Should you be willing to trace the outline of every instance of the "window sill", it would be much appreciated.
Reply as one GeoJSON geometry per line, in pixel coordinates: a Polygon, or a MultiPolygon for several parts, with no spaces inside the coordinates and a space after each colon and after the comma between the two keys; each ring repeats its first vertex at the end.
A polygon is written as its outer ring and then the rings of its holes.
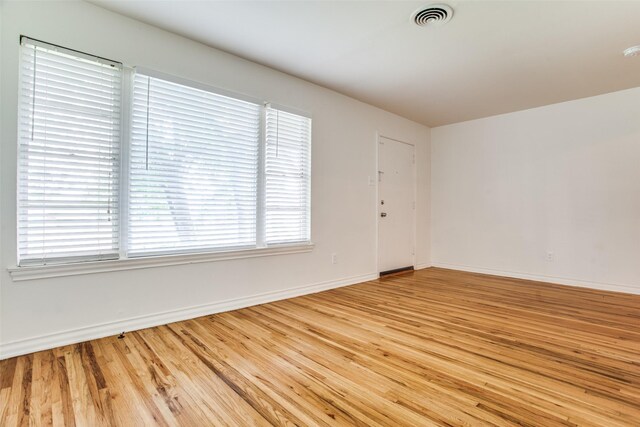
{"type": "Polygon", "coordinates": [[[201,263],[288,254],[303,253],[313,251],[314,243],[304,243],[300,244],[284,245],[266,248],[247,249],[231,251],[173,255],[155,256],[103,261],[98,261],[70,264],[20,267],[14,266],[7,269],[14,282],[60,277],[119,271],[201,263]]]}

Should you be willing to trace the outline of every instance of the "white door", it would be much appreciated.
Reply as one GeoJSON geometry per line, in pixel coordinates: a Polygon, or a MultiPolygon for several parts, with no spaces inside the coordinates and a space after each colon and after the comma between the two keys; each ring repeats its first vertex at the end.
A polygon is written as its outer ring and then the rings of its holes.
{"type": "Polygon", "coordinates": [[[378,272],[385,272],[414,266],[415,183],[414,174],[414,146],[380,136],[378,146],[378,272]]]}

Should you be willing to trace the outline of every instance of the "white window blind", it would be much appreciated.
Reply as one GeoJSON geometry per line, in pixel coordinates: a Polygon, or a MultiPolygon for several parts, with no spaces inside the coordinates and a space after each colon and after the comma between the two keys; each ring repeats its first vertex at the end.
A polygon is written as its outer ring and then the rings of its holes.
{"type": "Polygon", "coordinates": [[[41,264],[117,258],[119,245],[118,212],[118,201],[121,79],[122,69],[120,64],[23,38],[21,47],[18,137],[19,141],[18,180],[18,251],[19,265],[41,264]]]}
{"type": "Polygon", "coordinates": [[[266,108],[265,184],[265,243],[269,244],[302,242],[310,240],[310,163],[311,119],[287,112],[272,108],[266,108]]]}
{"type": "Polygon", "coordinates": [[[138,73],[135,77],[132,111],[129,186],[128,254],[132,256],[201,251],[210,249],[252,247],[256,245],[256,210],[261,106],[138,73]]]}

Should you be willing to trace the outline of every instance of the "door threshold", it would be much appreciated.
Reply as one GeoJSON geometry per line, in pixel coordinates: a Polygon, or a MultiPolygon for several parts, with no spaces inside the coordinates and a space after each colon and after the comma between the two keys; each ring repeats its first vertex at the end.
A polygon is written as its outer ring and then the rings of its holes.
{"type": "Polygon", "coordinates": [[[383,271],[379,273],[380,277],[397,274],[409,272],[413,272],[414,270],[414,266],[406,266],[408,267],[403,267],[395,269],[383,271]]]}

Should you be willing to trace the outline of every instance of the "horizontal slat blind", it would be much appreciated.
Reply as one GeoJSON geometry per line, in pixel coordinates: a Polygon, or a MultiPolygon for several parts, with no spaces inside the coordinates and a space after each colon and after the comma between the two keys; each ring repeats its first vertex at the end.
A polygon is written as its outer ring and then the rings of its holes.
{"type": "Polygon", "coordinates": [[[267,244],[302,242],[310,240],[310,167],[311,119],[272,108],[266,108],[266,115],[265,182],[265,240],[267,244]]]}
{"type": "Polygon", "coordinates": [[[128,255],[133,256],[200,251],[210,249],[247,247],[256,245],[256,211],[260,109],[258,105],[137,73],[134,82],[130,159],[129,192],[128,255]]]}
{"type": "Polygon", "coordinates": [[[19,107],[18,216],[18,256],[20,265],[27,265],[118,258],[118,191],[119,171],[121,66],[55,47],[23,39],[21,51],[19,107]]]}

